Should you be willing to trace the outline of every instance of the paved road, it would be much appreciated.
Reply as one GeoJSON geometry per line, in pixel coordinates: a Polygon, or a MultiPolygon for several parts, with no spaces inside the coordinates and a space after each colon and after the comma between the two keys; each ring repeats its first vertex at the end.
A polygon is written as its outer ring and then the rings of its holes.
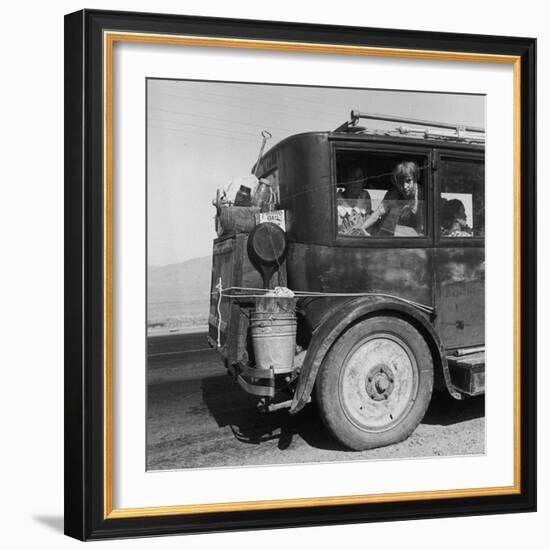
{"type": "Polygon", "coordinates": [[[256,399],[243,391],[227,374],[217,353],[208,347],[205,334],[186,334],[154,337],[149,340],[148,359],[147,463],[149,469],[176,469],[192,467],[214,467],[387,458],[479,454],[484,452],[485,431],[484,404],[483,397],[460,402],[441,396],[435,396],[424,420],[408,440],[397,445],[369,451],[353,452],[344,449],[328,435],[323,426],[314,405],[310,405],[293,417],[285,411],[262,413],[255,408],[256,399]]]}

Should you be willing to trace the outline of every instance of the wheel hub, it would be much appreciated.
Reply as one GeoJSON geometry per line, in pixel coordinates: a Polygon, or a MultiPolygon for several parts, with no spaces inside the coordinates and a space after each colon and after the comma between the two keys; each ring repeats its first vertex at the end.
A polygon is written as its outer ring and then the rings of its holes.
{"type": "Polygon", "coordinates": [[[394,378],[392,373],[388,366],[383,364],[378,364],[371,368],[367,373],[365,383],[368,396],[375,401],[380,401],[387,400],[391,394],[394,388],[394,378]]]}
{"type": "Polygon", "coordinates": [[[366,431],[386,431],[404,419],[413,405],[418,385],[417,366],[413,355],[407,343],[395,334],[381,332],[372,335],[357,343],[349,353],[339,377],[339,397],[344,413],[351,422],[360,429],[366,431]]]}

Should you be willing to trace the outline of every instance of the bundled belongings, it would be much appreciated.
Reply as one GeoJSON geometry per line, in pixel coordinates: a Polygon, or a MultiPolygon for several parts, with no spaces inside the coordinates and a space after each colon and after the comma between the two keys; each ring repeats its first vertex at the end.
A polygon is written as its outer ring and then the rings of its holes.
{"type": "Polygon", "coordinates": [[[250,198],[253,189],[258,185],[258,179],[253,175],[247,175],[234,178],[226,185],[222,189],[218,190],[217,200],[219,198],[221,204],[230,205],[236,205],[237,200],[237,196],[239,192],[247,194],[250,198]]]}
{"type": "Polygon", "coordinates": [[[275,195],[273,190],[271,186],[267,180],[260,179],[254,190],[252,201],[254,206],[259,207],[262,212],[266,212],[271,211],[275,208],[275,195]]]}
{"type": "Polygon", "coordinates": [[[249,206],[221,206],[219,213],[216,217],[216,229],[219,236],[232,233],[249,233],[255,227],[256,223],[255,215],[260,212],[260,208],[249,206]]]}
{"type": "Polygon", "coordinates": [[[264,294],[256,298],[256,311],[264,313],[290,312],[294,312],[296,308],[296,303],[297,299],[292,291],[286,287],[276,286],[273,290],[269,290],[264,294]]]}
{"type": "Polygon", "coordinates": [[[256,178],[253,174],[232,179],[230,183],[223,188],[217,190],[216,198],[212,201],[216,209],[216,229],[218,236],[234,233],[248,233],[256,226],[256,214],[273,210],[275,206],[275,195],[269,183],[265,180],[256,178]]]}

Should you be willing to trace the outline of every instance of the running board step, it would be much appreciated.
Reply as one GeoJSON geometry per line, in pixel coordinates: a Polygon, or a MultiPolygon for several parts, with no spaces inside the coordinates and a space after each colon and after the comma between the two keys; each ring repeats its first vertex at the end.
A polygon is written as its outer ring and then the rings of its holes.
{"type": "Polygon", "coordinates": [[[447,359],[453,385],[461,392],[470,396],[475,396],[485,392],[485,351],[460,356],[452,355],[448,355],[447,359]]]}

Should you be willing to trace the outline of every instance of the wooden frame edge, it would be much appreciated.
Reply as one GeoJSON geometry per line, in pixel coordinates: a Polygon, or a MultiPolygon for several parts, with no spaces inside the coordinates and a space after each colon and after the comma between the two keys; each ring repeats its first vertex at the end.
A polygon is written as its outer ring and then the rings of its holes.
{"type": "Polygon", "coordinates": [[[103,31],[104,85],[104,256],[104,312],[104,497],[103,501],[104,519],[109,520],[124,518],[152,517],[204,513],[343,505],[504,495],[521,494],[521,401],[520,392],[521,370],[521,283],[520,278],[521,256],[521,57],[516,55],[483,54],[424,50],[410,50],[361,46],[350,46],[264,40],[234,39],[181,35],[103,31]],[[114,42],[125,42],[220,47],[353,55],[487,63],[509,64],[513,65],[514,110],[514,345],[514,482],[512,486],[371,495],[362,495],[222,503],[117,509],[113,509],[112,420],[112,254],[112,132],[113,110],[112,85],[112,61],[114,42]]]}

